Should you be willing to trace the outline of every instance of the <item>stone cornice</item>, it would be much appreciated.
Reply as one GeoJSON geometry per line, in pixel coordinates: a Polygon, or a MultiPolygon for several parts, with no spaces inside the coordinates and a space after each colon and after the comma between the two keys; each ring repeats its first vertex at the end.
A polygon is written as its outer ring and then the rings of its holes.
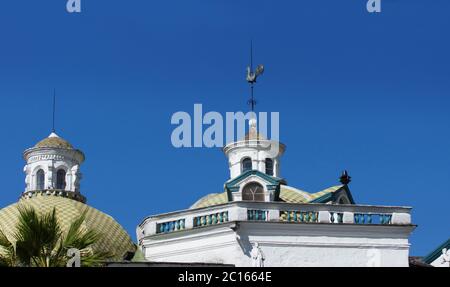
{"type": "Polygon", "coordinates": [[[74,200],[82,203],[86,203],[87,201],[86,197],[84,196],[80,193],[71,191],[59,190],[50,189],[48,190],[41,190],[29,191],[22,193],[21,198],[21,199],[26,200],[34,197],[41,196],[55,196],[62,197],[74,200]]]}
{"type": "MultiPolygon", "coordinates": [[[[41,156],[50,156],[48,157],[54,156],[67,157],[71,158],[75,160],[80,164],[81,164],[85,161],[85,157],[84,153],[80,150],[76,150],[76,149],[73,150],[61,148],[49,148],[45,147],[43,148],[31,148],[24,151],[23,155],[23,159],[28,163],[30,163],[30,159],[31,159],[36,156],[38,157],[41,156]]],[[[45,160],[59,160],[57,159],[49,158],[47,159],[42,159],[45,160]]]]}

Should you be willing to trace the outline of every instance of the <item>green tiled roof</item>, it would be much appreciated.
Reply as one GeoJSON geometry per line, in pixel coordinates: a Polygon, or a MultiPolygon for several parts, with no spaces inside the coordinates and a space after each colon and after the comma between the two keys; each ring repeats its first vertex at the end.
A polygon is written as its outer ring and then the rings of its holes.
{"type": "Polygon", "coordinates": [[[313,199],[310,201],[313,202],[313,201],[316,202],[320,199],[326,196],[334,193],[341,189],[345,185],[337,185],[339,186],[334,186],[326,189],[317,193],[313,194],[312,195],[313,199]]]}
{"type": "Polygon", "coordinates": [[[228,202],[228,197],[227,192],[222,192],[224,193],[218,193],[210,194],[202,198],[194,204],[191,208],[191,209],[202,208],[210,206],[218,205],[223,204],[228,202]]]}
{"type": "Polygon", "coordinates": [[[136,246],[136,252],[134,256],[131,261],[132,262],[146,262],[145,256],[139,247],[136,246]]]}
{"type": "Polygon", "coordinates": [[[280,185],[280,199],[285,202],[292,203],[306,203],[310,201],[312,197],[311,194],[310,194],[306,192],[289,186],[284,185],[280,185]]]}
{"type": "MultiPolygon", "coordinates": [[[[317,202],[319,203],[318,199],[323,198],[327,195],[330,195],[338,191],[345,186],[342,185],[334,186],[326,189],[322,191],[315,193],[310,193],[285,185],[280,185],[280,197],[281,201],[289,203],[308,203],[317,202]]],[[[202,208],[222,204],[228,203],[228,197],[226,192],[222,193],[210,194],[202,198],[193,205],[190,209],[202,208]]]]}
{"type": "Polygon", "coordinates": [[[333,186],[326,189],[322,191],[315,193],[310,193],[285,185],[281,185],[280,189],[280,199],[285,202],[292,203],[310,203],[314,202],[321,203],[316,201],[326,196],[327,195],[331,195],[339,190],[345,186],[343,185],[333,186]]]}
{"type": "Polygon", "coordinates": [[[58,219],[63,231],[67,231],[72,222],[77,218],[86,210],[86,218],[82,226],[87,229],[94,229],[103,236],[93,247],[93,251],[106,251],[115,255],[114,260],[122,260],[124,255],[128,252],[135,252],[135,246],[126,231],[110,216],[102,212],[83,203],[71,199],[55,196],[39,195],[29,199],[22,199],[16,203],[0,210],[0,229],[3,231],[10,241],[13,241],[13,235],[15,232],[19,217],[19,207],[32,207],[40,214],[45,214],[51,212],[55,207],[58,219]]]}

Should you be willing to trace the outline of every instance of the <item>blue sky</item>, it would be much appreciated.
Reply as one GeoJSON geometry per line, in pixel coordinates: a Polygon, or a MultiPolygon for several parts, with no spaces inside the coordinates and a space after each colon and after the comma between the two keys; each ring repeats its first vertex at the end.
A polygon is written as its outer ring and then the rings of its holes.
{"type": "Polygon", "coordinates": [[[450,41],[448,36],[450,1],[382,0],[383,13],[375,15],[365,12],[366,0],[252,1],[199,1],[144,1],[82,0],[82,14],[68,14],[65,10],[66,0],[30,1],[4,0],[0,5],[0,129],[1,173],[0,207],[16,201],[24,186],[22,151],[48,135],[51,130],[52,91],[55,87],[58,95],[57,132],[86,153],[87,160],[83,167],[82,191],[88,198],[89,204],[113,216],[135,237],[135,228],[146,215],[186,208],[207,193],[221,192],[228,177],[227,161],[219,149],[176,149],[171,146],[171,115],[178,111],[193,112],[194,103],[202,103],[205,111],[228,112],[246,110],[248,91],[245,76],[250,38],[255,42],[255,62],[266,64],[266,73],[259,81],[256,92],[259,111],[280,112],[281,138],[288,148],[282,163],[282,174],[291,185],[312,193],[337,184],[340,172],[347,168],[353,178],[351,189],[356,202],[365,204],[414,206],[413,221],[419,226],[411,238],[413,255],[425,255],[449,237],[450,165],[449,105],[450,99],[450,41]]]}

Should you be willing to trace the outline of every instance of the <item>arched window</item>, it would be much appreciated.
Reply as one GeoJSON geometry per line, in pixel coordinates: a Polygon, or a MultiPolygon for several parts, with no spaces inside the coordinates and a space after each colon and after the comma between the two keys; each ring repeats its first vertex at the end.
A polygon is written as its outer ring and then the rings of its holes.
{"type": "Polygon", "coordinates": [[[244,158],[242,161],[242,172],[245,172],[253,169],[252,165],[252,161],[251,158],[244,158]]]}
{"type": "Polygon", "coordinates": [[[273,160],[269,158],[267,158],[265,162],[266,168],[266,174],[272,176],[274,175],[274,167],[273,160]]]}
{"type": "Polygon", "coordinates": [[[263,186],[258,183],[255,182],[247,184],[243,189],[242,194],[242,200],[247,201],[261,201],[261,202],[265,201],[264,194],[264,190],[263,186]]]}
{"type": "Polygon", "coordinates": [[[45,188],[45,172],[41,169],[37,171],[36,176],[36,190],[44,190],[45,188]]]}
{"type": "Polygon", "coordinates": [[[59,169],[57,173],[57,178],[56,189],[60,190],[64,190],[66,187],[66,171],[62,169],[59,169]]]}

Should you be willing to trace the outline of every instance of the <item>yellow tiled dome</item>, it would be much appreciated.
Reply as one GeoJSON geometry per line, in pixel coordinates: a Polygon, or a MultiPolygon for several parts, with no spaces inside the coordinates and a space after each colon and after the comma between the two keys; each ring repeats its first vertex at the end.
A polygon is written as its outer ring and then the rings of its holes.
{"type": "Polygon", "coordinates": [[[37,195],[28,199],[22,198],[19,202],[9,206],[0,210],[0,229],[3,231],[10,241],[13,241],[13,235],[19,220],[19,207],[32,207],[40,214],[46,214],[50,212],[55,208],[59,222],[63,231],[66,232],[70,226],[72,222],[80,216],[86,211],[86,218],[83,224],[83,228],[93,229],[102,235],[101,239],[92,247],[93,251],[105,251],[114,254],[114,260],[122,260],[124,256],[127,252],[135,252],[135,246],[126,231],[110,216],[102,212],[83,203],[67,198],[50,195],[37,195]]]}
{"type": "MultiPolygon", "coordinates": [[[[331,187],[319,192],[315,193],[309,193],[296,188],[291,187],[286,185],[280,185],[280,200],[283,202],[300,204],[303,203],[309,203],[328,194],[333,193],[338,191],[345,186],[342,185],[336,186],[331,187]]],[[[226,192],[221,193],[216,193],[205,196],[199,200],[193,205],[189,208],[192,209],[203,208],[228,203],[228,197],[226,192]]]]}
{"type": "Polygon", "coordinates": [[[69,149],[73,149],[73,146],[67,141],[62,138],[61,138],[54,133],[53,133],[47,138],[46,138],[35,145],[35,148],[58,148],[69,149]]]}
{"type": "Polygon", "coordinates": [[[267,140],[267,138],[259,132],[252,130],[250,132],[246,134],[244,140],[248,141],[251,140],[267,140]]]}

